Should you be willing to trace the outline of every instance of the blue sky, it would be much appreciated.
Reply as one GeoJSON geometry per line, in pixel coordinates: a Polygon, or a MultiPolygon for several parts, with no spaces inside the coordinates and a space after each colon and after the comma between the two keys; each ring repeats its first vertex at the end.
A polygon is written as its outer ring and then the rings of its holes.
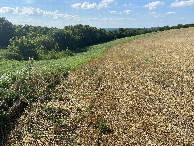
{"type": "Polygon", "coordinates": [[[0,0],[0,17],[5,17],[14,24],[24,24],[63,28],[64,26],[71,25],[81,24],[93,26],[99,28],[116,28],[120,27],[125,28],[154,27],[168,25],[170,26],[179,24],[194,23],[194,0],[185,0],[181,1],[175,0],[57,0],[59,1],[53,0],[0,0]]]}

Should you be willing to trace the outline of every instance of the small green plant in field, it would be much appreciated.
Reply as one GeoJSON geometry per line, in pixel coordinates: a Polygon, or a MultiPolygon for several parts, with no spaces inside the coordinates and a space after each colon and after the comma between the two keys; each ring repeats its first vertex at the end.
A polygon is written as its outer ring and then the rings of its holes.
{"type": "Polygon", "coordinates": [[[91,68],[89,72],[92,76],[94,74],[94,70],[91,68]]]}
{"type": "Polygon", "coordinates": [[[103,96],[104,92],[103,94],[103,91],[99,91],[99,96],[103,96]]]}
{"type": "Polygon", "coordinates": [[[89,105],[86,109],[87,111],[90,110],[91,110],[95,107],[93,105],[89,105]]]}
{"type": "Polygon", "coordinates": [[[79,112],[81,112],[82,111],[80,107],[79,106],[75,106],[75,109],[79,112]]]}
{"type": "Polygon", "coordinates": [[[28,132],[32,132],[34,127],[33,124],[34,118],[33,117],[29,117],[28,119],[27,130],[28,132]]]}
{"type": "Polygon", "coordinates": [[[62,123],[62,119],[64,119],[67,115],[68,117],[70,113],[66,110],[63,109],[50,106],[48,108],[47,106],[44,110],[47,117],[47,119],[48,119],[54,123],[62,123]]]}
{"type": "Polygon", "coordinates": [[[32,136],[35,140],[39,139],[41,134],[38,132],[34,133],[32,136]]]}
{"type": "Polygon", "coordinates": [[[98,129],[101,133],[106,134],[108,131],[108,127],[105,121],[104,120],[100,120],[98,124],[98,129]]]}
{"type": "Polygon", "coordinates": [[[96,77],[95,83],[99,83],[102,82],[102,77],[98,77],[97,79],[96,77]]]}
{"type": "Polygon", "coordinates": [[[76,146],[78,144],[75,142],[73,143],[71,143],[70,146],[76,146]]]}
{"type": "Polygon", "coordinates": [[[85,116],[81,113],[77,120],[78,123],[84,121],[85,116]]]}

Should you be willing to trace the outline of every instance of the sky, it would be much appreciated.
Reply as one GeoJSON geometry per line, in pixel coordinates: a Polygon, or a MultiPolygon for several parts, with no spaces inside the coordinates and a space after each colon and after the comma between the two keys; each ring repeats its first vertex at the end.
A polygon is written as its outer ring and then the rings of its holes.
{"type": "Polygon", "coordinates": [[[42,26],[62,28],[65,26],[79,24],[88,25],[99,28],[141,28],[146,27],[146,28],[162,26],[167,26],[165,25],[173,26],[179,24],[187,24],[194,23],[194,0],[182,0],[184,1],[176,0],[112,0],[50,0],[0,0],[0,17],[4,17],[8,20],[14,24],[20,24],[25,25],[25,24],[37,26],[42,26]]]}

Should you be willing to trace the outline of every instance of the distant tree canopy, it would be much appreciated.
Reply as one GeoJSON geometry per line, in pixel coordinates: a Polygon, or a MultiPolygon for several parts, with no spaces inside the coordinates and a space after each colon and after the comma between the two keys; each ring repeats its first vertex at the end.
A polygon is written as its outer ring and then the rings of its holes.
{"type": "Polygon", "coordinates": [[[6,18],[1,18],[0,16],[0,46],[7,46],[9,44],[9,40],[13,37],[14,37],[15,29],[12,23],[5,19],[6,18]]]}
{"type": "Polygon", "coordinates": [[[104,29],[98,29],[95,27],[91,27],[88,25],[83,25],[79,24],[74,26],[66,26],[62,29],[43,27],[39,26],[23,25],[25,26],[19,25],[14,25],[10,22],[4,18],[0,18],[0,48],[3,48],[7,46],[7,54],[5,54],[5,58],[9,59],[26,60],[30,57],[34,57],[36,59],[50,59],[49,57],[45,57],[45,55],[56,56],[50,54],[64,51],[69,53],[69,51],[76,52],[80,52],[82,48],[88,46],[105,42],[120,38],[127,37],[158,31],[162,31],[172,29],[177,29],[190,27],[194,27],[194,24],[184,24],[186,25],[179,24],[176,26],[169,27],[169,26],[160,27],[149,29],[144,28],[142,29],[138,29],[120,28],[117,32],[116,30],[112,31],[107,31],[104,29]]]}

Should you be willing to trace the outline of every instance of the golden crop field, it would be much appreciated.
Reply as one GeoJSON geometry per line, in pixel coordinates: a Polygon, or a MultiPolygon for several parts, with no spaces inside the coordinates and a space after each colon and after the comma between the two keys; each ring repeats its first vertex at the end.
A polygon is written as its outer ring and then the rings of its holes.
{"type": "Polygon", "coordinates": [[[24,114],[19,118],[14,130],[12,130],[8,140],[7,145],[17,144],[20,145],[83,145],[87,146],[92,145],[185,145],[194,145],[194,28],[187,28],[189,29],[171,30],[162,32],[126,43],[115,46],[109,49],[101,57],[94,59],[77,70],[73,72],[58,85],[46,100],[34,103],[30,108],[25,110],[24,114]]]}

